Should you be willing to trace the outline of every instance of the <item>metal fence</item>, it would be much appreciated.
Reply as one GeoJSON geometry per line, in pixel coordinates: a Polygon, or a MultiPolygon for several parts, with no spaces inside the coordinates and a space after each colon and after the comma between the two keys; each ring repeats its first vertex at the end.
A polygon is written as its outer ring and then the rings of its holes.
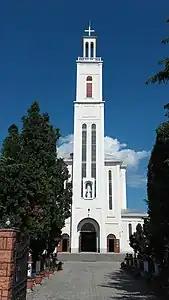
{"type": "Polygon", "coordinates": [[[26,299],[27,279],[28,259],[28,255],[29,251],[30,240],[28,236],[22,236],[22,238],[19,232],[18,232],[17,236],[16,245],[16,249],[14,255],[14,278],[12,294],[12,299],[15,300],[24,300],[26,299]]]}

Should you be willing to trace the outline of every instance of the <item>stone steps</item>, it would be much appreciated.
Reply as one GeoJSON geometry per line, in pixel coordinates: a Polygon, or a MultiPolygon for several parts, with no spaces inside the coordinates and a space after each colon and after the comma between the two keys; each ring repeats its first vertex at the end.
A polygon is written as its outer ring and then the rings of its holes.
{"type": "Polygon", "coordinates": [[[67,253],[62,252],[58,253],[58,260],[63,261],[69,261],[94,262],[121,262],[124,260],[125,254],[117,254],[113,253],[109,254],[95,253],[67,253]]]}

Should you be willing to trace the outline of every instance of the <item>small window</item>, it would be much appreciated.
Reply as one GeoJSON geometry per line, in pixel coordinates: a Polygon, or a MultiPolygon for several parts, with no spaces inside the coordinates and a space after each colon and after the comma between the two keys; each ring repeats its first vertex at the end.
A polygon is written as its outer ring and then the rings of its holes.
{"type": "Polygon", "coordinates": [[[87,41],[85,46],[86,50],[85,48],[86,51],[86,57],[89,57],[89,45],[87,41]]]}
{"type": "Polygon", "coordinates": [[[87,81],[92,81],[92,76],[87,76],[87,80],[86,78],[87,81]]]}
{"type": "Polygon", "coordinates": [[[91,76],[87,76],[86,83],[86,97],[88,98],[92,98],[92,77],[91,76]]]}
{"type": "Polygon", "coordinates": [[[94,44],[95,43],[91,42],[91,57],[94,57],[94,44]]]}

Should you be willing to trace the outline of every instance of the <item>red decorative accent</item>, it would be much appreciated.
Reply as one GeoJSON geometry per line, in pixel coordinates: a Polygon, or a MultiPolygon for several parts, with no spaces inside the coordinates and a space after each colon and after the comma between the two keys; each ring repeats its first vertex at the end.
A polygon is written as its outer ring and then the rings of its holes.
{"type": "Polygon", "coordinates": [[[27,289],[33,290],[34,284],[34,280],[33,279],[29,279],[28,277],[27,282],[27,289]]]}
{"type": "Polygon", "coordinates": [[[91,82],[87,82],[87,95],[86,96],[91,98],[92,96],[92,83],[91,82]]]}
{"type": "Polygon", "coordinates": [[[120,241],[121,240],[117,239],[115,241],[115,253],[120,253],[120,241]]]}
{"type": "Polygon", "coordinates": [[[58,240],[58,242],[57,251],[60,252],[62,252],[62,241],[60,237],[58,240]]]}
{"type": "Polygon", "coordinates": [[[40,284],[43,278],[43,275],[41,274],[39,274],[35,276],[35,282],[36,284],[40,284]]]}

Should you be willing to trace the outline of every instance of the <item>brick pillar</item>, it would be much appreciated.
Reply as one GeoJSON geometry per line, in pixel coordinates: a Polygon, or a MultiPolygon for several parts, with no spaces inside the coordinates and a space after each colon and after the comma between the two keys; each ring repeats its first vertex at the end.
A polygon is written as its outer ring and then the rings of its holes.
{"type": "Polygon", "coordinates": [[[0,300],[11,300],[12,298],[12,291],[14,276],[14,259],[16,243],[16,236],[18,231],[13,229],[0,229],[0,300]]]}

